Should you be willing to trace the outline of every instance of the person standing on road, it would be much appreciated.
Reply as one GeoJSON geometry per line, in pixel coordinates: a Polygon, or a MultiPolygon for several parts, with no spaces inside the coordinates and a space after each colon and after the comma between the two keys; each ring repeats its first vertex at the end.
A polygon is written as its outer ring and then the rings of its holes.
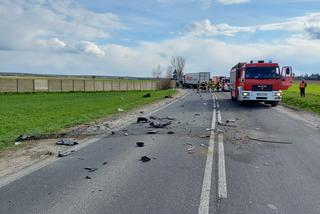
{"type": "Polygon", "coordinates": [[[305,89],[307,86],[307,82],[304,80],[302,80],[299,86],[300,91],[300,95],[301,97],[305,97],[305,89]]]}

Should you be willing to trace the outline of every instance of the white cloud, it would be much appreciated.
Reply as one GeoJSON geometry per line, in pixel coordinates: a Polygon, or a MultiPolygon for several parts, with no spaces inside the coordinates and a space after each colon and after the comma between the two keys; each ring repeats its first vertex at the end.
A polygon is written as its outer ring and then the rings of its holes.
{"type": "Polygon", "coordinates": [[[250,0],[218,0],[219,3],[227,5],[236,4],[238,4],[250,2],[250,0]]]}
{"type": "Polygon", "coordinates": [[[206,19],[202,21],[196,21],[192,22],[190,26],[187,29],[190,35],[197,36],[214,36],[218,35],[233,36],[237,33],[242,32],[254,32],[256,28],[252,27],[249,27],[231,26],[227,24],[220,24],[216,25],[212,24],[210,20],[206,19]]]}
{"type": "Polygon", "coordinates": [[[88,54],[92,54],[98,57],[102,57],[105,56],[105,52],[98,47],[95,43],[87,41],[81,41],[79,45],[79,49],[80,51],[85,53],[88,54]]]}
{"type": "Polygon", "coordinates": [[[0,40],[0,50],[28,50],[32,49],[37,41],[41,41],[50,40],[50,38],[58,38],[72,43],[76,43],[82,40],[92,40],[98,38],[108,38],[113,31],[118,30],[122,30],[126,28],[121,22],[119,17],[117,15],[110,13],[99,13],[90,11],[79,6],[75,0],[49,0],[45,1],[13,0],[2,0],[0,6],[0,31],[1,35],[0,40]]]}
{"type": "Polygon", "coordinates": [[[37,41],[38,45],[45,48],[49,48],[60,49],[66,47],[66,46],[65,42],[64,42],[57,38],[51,38],[53,39],[45,40],[39,40],[37,41]]]}
{"type": "Polygon", "coordinates": [[[189,35],[198,36],[215,36],[220,35],[229,36],[233,36],[238,33],[245,32],[252,33],[258,31],[285,31],[297,33],[306,34],[312,38],[320,39],[320,13],[313,13],[302,16],[291,18],[283,22],[278,22],[266,24],[247,26],[232,26],[228,24],[224,23],[220,24],[213,24],[210,20],[206,19],[201,21],[195,21],[190,24],[187,29],[189,35]]]}

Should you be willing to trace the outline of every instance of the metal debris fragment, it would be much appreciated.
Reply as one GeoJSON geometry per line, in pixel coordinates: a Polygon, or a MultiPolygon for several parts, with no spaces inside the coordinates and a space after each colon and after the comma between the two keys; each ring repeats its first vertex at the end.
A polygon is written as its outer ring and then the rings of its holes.
{"type": "Polygon", "coordinates": [[[78,145],[78,142],[77,142],[73,140],[66,139],[62,139],[58,141],[57,140],[56,145],[60,145],[73,146],[78,145]]]}
{"type": "Polygon", "coordinates": [[[140,161],[145,162],[147,162],[151,160],[148,156],[142,156],[140,160],[140,161]]]}

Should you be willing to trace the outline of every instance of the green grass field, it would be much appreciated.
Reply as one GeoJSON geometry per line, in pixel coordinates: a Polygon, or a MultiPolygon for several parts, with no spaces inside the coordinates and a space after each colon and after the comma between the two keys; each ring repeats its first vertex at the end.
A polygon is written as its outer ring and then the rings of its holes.
{"type": "Polygon", "coordinates": [[[306,96],[307,97],[303,98],[300,97],[299,84],[298,82],[294,83],[294,85],[293,86],[289,88],[289,90],[284,92],[283,101],[286,105],[292,106],[301,109],[308,111],[314,112],[320,114],[320,82],[308,82],[308,85],[306,89],[306,96]]]}
{"type": "Polygon", "coordinates": [[[176,92],[172,90],[160,90],[162,91],[136,92],[108,92],[86,93],[47,93],[25,94],[0,94],[0,149],[12,147],[14,139],[21,134],[35,135],[53,133],[65,128],[88,122],[111,115],[118,112],[118,107],[127,111],[136,107],[162,99],[166,95],[171,95],[176,92]],[[141,98],[145,93],[151,93],[151,98],[141,98]]]}

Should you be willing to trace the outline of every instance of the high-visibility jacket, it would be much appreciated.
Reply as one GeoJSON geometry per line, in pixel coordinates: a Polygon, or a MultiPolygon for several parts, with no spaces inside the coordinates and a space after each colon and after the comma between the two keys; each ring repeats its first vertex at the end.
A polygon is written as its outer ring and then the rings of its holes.
{"type": "Polygon", "coordinates": [[[307,83],[305,82],[301,82],[299,86],[299,88],[301,88],[302,89],[307,87],[307,83]]]}

